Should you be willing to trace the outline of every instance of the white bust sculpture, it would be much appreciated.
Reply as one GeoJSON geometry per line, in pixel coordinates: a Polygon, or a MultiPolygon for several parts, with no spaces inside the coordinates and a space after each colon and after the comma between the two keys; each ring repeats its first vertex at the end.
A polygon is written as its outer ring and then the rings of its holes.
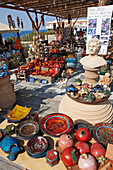
{"type": "Polygon", "coordinates": [[[101,47],[101,42],[98,40],[100,39],[94,38],[90,40],[89,39],[88,45],[89,55],[84,57],[80,60],[80,62],[84,67],[94,69],[94,68],[98,68],[102,66],[107,64],[107,63],[104,58],[98,56],[98,53],[101,47]]]}

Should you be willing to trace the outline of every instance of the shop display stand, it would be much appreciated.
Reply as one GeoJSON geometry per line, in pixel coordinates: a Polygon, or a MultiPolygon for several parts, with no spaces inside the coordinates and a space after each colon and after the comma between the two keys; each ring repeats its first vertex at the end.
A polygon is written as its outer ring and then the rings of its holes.
{"type": "MultiPolygon", "coordinates": [[[[106,122],[111,123],[113,119],[113,112],[112,105],[108,99],[106,101],[97,103],[95,104],[87,104],[76,101],[71,98],[66,94],[61,101],[60,105],[59,106],[59,111],[60,113],[64,113],[71,117],[74,120],[83,120],[88,122],[89,123],[94,125],[95,124],[101,122],[106,122]]],[[[98,76],[98,71],[96,67],[94,69],[88,68],[84,66],[85,72],[84,76],[85,78],[84,82],[88,82],[93,84],[95,86],[97,82],[96,83],[96,79],[98,76]]],[[[100,61],[100,67],[102,63],[100,61]]]]}
{"type": "Polygon", "coordinates": [[[60,113],[64,113],[71,117],[73,120],[77,120],[77,119],[86,121],[91,124],[95,124],[101,122],[107,122],[111,123],[113,118],[112,111],[113,113],[112,106],[112,105],[109,100],[107,100],[98,104],[92,104],[94,105],[86,104],[75,101],[72,99],[66,94],[63,98],[59,106],[59,111],[60,113]]]}

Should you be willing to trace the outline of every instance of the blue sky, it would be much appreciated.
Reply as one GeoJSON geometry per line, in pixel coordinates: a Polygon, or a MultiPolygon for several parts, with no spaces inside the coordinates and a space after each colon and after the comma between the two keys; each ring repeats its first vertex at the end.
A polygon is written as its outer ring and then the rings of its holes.
{"type": "MultiPolygon", "coordinates": [[[[15,22],[16,27],[17,27],[17,23],[16,21],[17,15],[20,19],[22,18],[24,26],[24,29],[22,30],[32,30],[32,25],[30,19],[29,19],[27,14],[25,14],[27,13],[23,11],[13,10],[2,8],[0,8],[0,22],[8,25],[8,21],[7,17],[9,14],[13,17],[12,18],[15,22]]],[[[47,22],[48,21],[53,21],[57,18],[54,17],[46,16],[44,16],[45,22],[45,26],[47,22]]],[[[34,21],[35,19],[35,15],[34,13],[30,13],[33,19],[34,21]]],[[[39,28],[42,30],[47,28],[43,26],[42,26],[39,28]]],[[[40,23],[40,18],[41,16],[42,15],[38,14],[38,19],[40,23]]],[[[20,29],[21,31],[21,28],[20,29]]]]}

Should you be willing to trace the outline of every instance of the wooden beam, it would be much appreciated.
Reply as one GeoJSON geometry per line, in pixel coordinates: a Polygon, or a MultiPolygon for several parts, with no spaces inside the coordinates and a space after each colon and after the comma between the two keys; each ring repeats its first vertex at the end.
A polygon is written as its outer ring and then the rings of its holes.
{"type": "Polygon", "coordinates": [[[32,24],[36,30],[37,30],[37,29],[33,20],[30,15],[28,11],[26,11],[27,14],[29,18],[32,23],[32,24]]]}
{"type": "MultiPolygon", "coordinates": [[[[44,10],[49,13],[53,12],[55,15],[60,15],[63,16],[61,13],[67,12],[65,13],[70,13],[71,10],[73,12],[74,9],[76,13],[76,10],[79,10],[84,9],[88,7],[93,7],[98,5],[96,4],[86,4],[88,5],[80,6],[72,6],[72,5],[67,8],[68,9],[63,8],[59,8],[53,9],[52,10],[49,8],[45,8],[44,10]],[[58,13],[59,13],[60,14],[58,14],[58,13]]],[[[35,9],[36,9],[36,7],[32,8],[35,9]]],[[[39,9],[41,10],[40,6],[39,9]]]]}
{"type": "MultiPolygon", "coordinates": [[[[35,10],[31,10],[23,8],[19,8],[11,6],[5,5],[0,4],[0,7],[3,8],[15,10],[23,11],[27,12],[26,11],[34,13],[36,12],[40,14],[49,15],[47,16],[57,17],[55,16],[57,15],[47,13],[43,13],[43,12],[36,11],[36,8],[35,10]]],[[[60,17],[60,16],[56,16],[58,17],[60,17]]]]}
{"type": "Polygon", "coordinates": [[[38,19],[36,11],[35,13],[35,18],[36,26],[38,29],[38,19]]]}
{"type": "MultiPolygon", "coordinates": [[[[53,6],[55,7],[59,5],[63,5],[64,4],[65,6],[65,2],[67,4],[70,2],[65,0],[66,1],[61,0],[63,1],[58,1],[58,0],[54,3],[56,4],[54,6],[53,2],[49,1],[51,2],[46,1],[42,2],[44,1],[35,0],[33,1],[28,1],[23,3],[22,0],[20,4],[20,1],[17,5],[17,7],[21,6],[25,6],[29,5],[27,6],[31,5],[31,7],[34,3],[36,5],[37,4],[39,6],[43,5],[42,6],[44,5],[53,6]]],[[[78,2],[79,4],[79,0],[75,1],[76,2],[73,1],[69,3],[77,3],[78,2]]],[[[13,2],[13,4],[14,4],[14,3],[13,2]]],[[[15,4],[16,6],[16,3],[15,4]]]]}
{"type": "Polygon", "coordinates": [[[14,5],[17,7],[21,6],[25,7],[23,6],[28,7],[32,7],[41,8],[39,9],[43,8],[43,9],[47,8],[51,9],[50,6],[51,8],[52,6],[52,10],[57,8],[57,9],[61,7],[65,9],[65,6],[66,4],[68,9],[70,7],[68,6],[75,7],[82,5],[80,6],[82,6],[86,4],[91,5],[89,4],[94,4],[94,5],[98,3],[99,2],[89,2],[91,1],[87,2],[89,1],[84,1],[80,3],[80,1],[73,1],[65,3],[64,4],[61,0],[58,4],[58,1],[57,3],[54,7],[54,4],[52,3],[45,2],[47,3],[43,2],[45,3],[39,3],[36,1],[31,1],[31,2],[16,4],[14,5]]]}
{"type": "Polygon", "coordinates": [[[78,17],[77,17],[73,24],[73,26],[74,26],[78,19],[78,17]]]}

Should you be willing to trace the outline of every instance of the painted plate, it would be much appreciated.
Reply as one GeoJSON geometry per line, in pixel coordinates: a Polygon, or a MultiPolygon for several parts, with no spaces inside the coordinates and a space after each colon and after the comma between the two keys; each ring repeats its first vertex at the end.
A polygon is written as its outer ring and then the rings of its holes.
{"type": "Polygon", "coordinates": [[[5,115],[4,117],[13,122],[17,122],[25,118],[29,113],[31,109],[31,108],[24,107],[22,106],[16,105],[11,112],[5,115]]]}
{"type": "Polygon", "coordinates": [[[100,123],[96,124],[93,128],[93,136],[96,141],[101,143],[105,145],[106,147],[108,143],[109,143],[113,144],[113,124],[105,123],[101,122],[103,123],[100,123]]]}
{"type": "Polygon", "coordinates": [[[28,141],[27,146],[27,152],[32,155],[35,156],[43,154],[47,149],[48,147],[48,143],[47,139],[41,136],[36,136],[34,137],[28,141]]]}
{"type": "Polygon", "coordinates": [[[16,128],[16,131],[15,132],[18,138],[24,140],[28,140],[35,136],[39,131],[39,124],[36,122],[31,120],[28,120],[24,121],[18,124],[16,128]]]}
{"type": "Polygon", "coordinates": [[[51,136],[58,137],[63,134],[69,133],[73,130],[74,126],[74,124],[71,118],[68,116],[64,114],[58,113],[52,113],[54,114],[50,114],[44,117],[41,122],[40,124],[41,128],[42,131],[47,134],[51,136]]]}

